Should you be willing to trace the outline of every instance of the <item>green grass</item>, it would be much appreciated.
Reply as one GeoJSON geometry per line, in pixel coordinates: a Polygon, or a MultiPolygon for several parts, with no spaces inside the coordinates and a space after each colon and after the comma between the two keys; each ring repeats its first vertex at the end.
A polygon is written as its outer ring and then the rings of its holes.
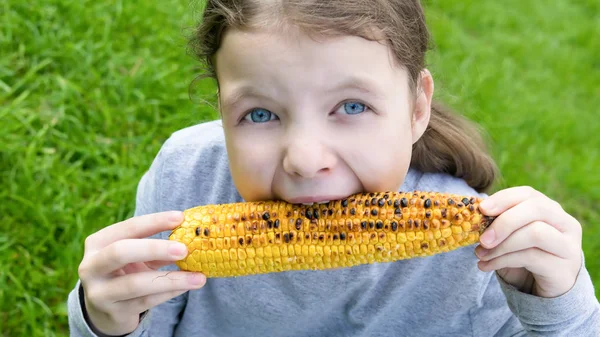
{"type": "MultiPolygon", "coordinates": [[[[198,15],[196,5],[172,0],[147,2],[43,1],[32,2],[9,0],[0,3],[0,192],[0,336],[68,336],[66,298],[77,279],[77,267],[82,257],[84,238],[98,229],[133,215],[136,183],[170,132],[215,117],[214,111],[188,97],[188,86],[197,73],[195,60],[186,53],[185,34],[198,15]]],[[[426,1],[428,19],[437,49],[428,57],[436,82],[436,97],[479,122],[488,130],[494,152],[504,176],[498,188],[524,184],[531,185],[560,201],[566,210],[578,218],[584,226],[584,245],[588,266],[595,282],[600,282],[600,186],[600,141],[596,110],[600,103],[600,63],[594,51],[600,50],[600,7],[597,1],[451,1],[426,1]]],[[[215,91],[212,83],[202,83],[199,92],[209,96],[215,91]]]]}

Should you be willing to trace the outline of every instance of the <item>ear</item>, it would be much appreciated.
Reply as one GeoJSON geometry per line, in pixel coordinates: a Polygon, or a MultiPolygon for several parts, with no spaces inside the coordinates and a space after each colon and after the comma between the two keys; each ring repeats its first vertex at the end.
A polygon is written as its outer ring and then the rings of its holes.
{"type": "Polygon", "coordinates": [[[221,99],[220,91],[220,87],[218,81],[217,82],[215,92],[217,103],[217,110],[221,119],[223,118],[222,109],[221,111],[222,106],[221,99]]]}
{"type": "Polygon", "coordinates": [[[413,144],[417,142],[425,132],[429,123],[431,112],[431,105],[434,89],[434,82],[431,73],[425,68],[421,73],[419,90],[415,102],[412,118],[412,140],[413,144]]]}

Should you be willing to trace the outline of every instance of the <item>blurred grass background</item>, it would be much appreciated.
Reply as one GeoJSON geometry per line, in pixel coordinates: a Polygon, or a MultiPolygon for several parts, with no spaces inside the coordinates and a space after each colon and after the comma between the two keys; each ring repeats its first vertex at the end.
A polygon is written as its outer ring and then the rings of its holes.
{"type": "MultiPolygon", "coordinates": [[[[197,2],[171,0],[155,1],[27,1],[5,0],[0,4],[0,267],[0,336],[68,336],[66,299],[76,280],[85,237],[101,228],[133,215],[136,184],[164,141],[174,130],[217,117],[211,108],[189,98],[188,86],[197,74],[197,63],[186,51],[186,35],[199,15],[197,2]]],[[[436,97],[480,123],[489,133],[491,148],[504,176],[496,188],[529,184],[561,202],[565,209],[580,220],[584,228],[584,248],[589,269],[595,282],[600,282],[600,173],[600,125],[597,121],[600,102],[600,15],[600,5],[596,0],[466,1],[424,1],[436,49],[428,57],[436,83],[436,97]]],[[[209,97],[215,92],[211,82],[199,84],[197,92],[209,97]]]]}

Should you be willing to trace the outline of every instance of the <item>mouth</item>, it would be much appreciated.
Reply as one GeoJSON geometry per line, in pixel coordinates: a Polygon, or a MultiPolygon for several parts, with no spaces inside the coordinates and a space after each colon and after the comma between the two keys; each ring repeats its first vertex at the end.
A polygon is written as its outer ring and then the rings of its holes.
{"type": "Polygon", "coordinates": [[[325,204],[330,202],[331,201],[339,200],[348,197],[345,195],[336,195],[332,196],[311,196],[297,197],[289,199],[288,198],[288,202],[295,204],[312,205],[316,203],[319,204],[325,204]]]}

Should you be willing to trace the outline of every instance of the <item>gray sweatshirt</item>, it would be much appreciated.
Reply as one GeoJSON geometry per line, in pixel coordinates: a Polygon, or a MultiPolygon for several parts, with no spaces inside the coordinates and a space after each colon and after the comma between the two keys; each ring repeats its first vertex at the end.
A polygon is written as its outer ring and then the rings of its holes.
{"type": "MultiPolygon", "coordinates": [[[[500,336],[600,336],[600,308],[591,279],[584,265],[573,288],[568,293],[556,298],[541,298],[520,292],[504,282],[493,272],[483,272],[478,269],[473,245],[430,257],[326,271],[293,271],[236,278],[210,279],[203,288],[187,292],[153,308],[144,315],[138,327],[128,336],[290,336],[500,336]]],[[[171,210],[182,210],[199,205],[243,201],[233,184],[229,169],[221,121],[211,121],[175,132],[164,144],[148,171],[143,176],[138,187],[135,215],[171,210]]],[[[421,173],[411,168],[400,191],[421,190],[447,192],[483,197],[460,179],[444,174],[421,173]]],[[[71,336],[95,336],[84,317],[79,280],[68,297],[69,320],[71,336]]],[[[167,239],[169,232],[163,232],[154,236],[167,239]]],[[[170,265],[163,270],[175,270],[176,266],[170,265]]]]}

